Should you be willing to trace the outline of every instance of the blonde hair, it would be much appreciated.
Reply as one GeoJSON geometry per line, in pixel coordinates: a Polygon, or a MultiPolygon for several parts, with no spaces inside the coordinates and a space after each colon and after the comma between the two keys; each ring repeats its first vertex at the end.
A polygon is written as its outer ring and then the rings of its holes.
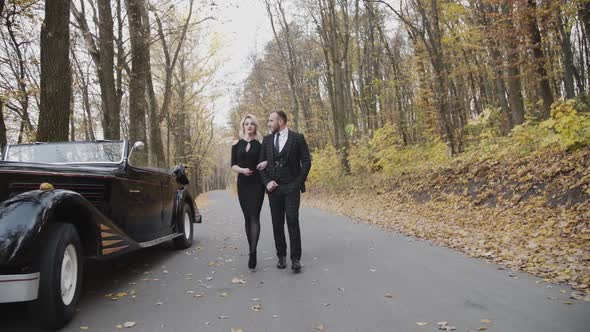
{"type": "Polygon", "coordinates": [[[240,123],[240,127],[239,132],[240,138],[245,138],[244,124],[247,119],[250,119],[255,126],[256,133],[255,134],[255,139],[259,140],[260,142],[261,138],[261,135],[259,131],[259,125],[256,116],[255,116],[251,114],[246,114],[242,119],[240,123]]]}

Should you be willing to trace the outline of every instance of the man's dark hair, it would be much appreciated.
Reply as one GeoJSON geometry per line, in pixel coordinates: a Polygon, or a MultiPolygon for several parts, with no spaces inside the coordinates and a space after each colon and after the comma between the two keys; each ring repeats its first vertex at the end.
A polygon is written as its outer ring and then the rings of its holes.
{"type": "Polygon", "coordinates": [[[285,123],[287,123],[288,120],[287,115],[284,111],[274,111],[274,113],[275,113],[281,118],[282,118],[285,123]]]}

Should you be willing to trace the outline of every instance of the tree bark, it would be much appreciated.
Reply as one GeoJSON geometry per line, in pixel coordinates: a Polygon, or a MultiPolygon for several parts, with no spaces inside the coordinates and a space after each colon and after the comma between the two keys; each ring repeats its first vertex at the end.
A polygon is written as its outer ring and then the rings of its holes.
{"type": "Polygon", "coordinates": [[[45,17],[41,32],[41,80],[40,87],[41,103],[39,113],[39,121],[36,141],[67,141],[68,137],[70,106],[70,102],[72,94],[70,62],[69,57],[70,49],[69,28],[70,0],[45,0],[45,17]]]}
{"type": "Polygon", "coordinates": [[[566,30],[566,27],[562,17],[560,6],[556,6],[556,15],[559,44],[561,49],[562,62],[563,66],[563,80],[566,99],[570,99],[575,97],[574,74],[574,67],[572,47],[570,40],[571,34],[570,29],[566,30]]]}
{"type": "MultiPolygon", "coordinates": [[[[144,22],[142,21],[141,8],[144,4],[143,0],[126,0],[127,10],[129,25],[131,47],[132,65],[129,83],[129,140],[131,144],[137,141],[141,141],[145,143],[147,139],[146,128],[146,95],[145,97],[146,86],[147,56],[146,52],[148,45],[147,41],[144,36],[144,22]]],[[[145,162],[148,160],[140,160],[139,162],[145,162]]]]}
{"type": "Polygon", "coordinates": [[[505,35],[507,39],[504,43],[504,52],[506,55],[507,78],[508,90],[513,127],[524,123],[525,118],[524,99],[522,92],[522,86],[520,78],[521,74],[519,64],[519,50],[518,46],[517,33],[514,27],[512,17],[512,10],[510,1],[507,1],[502,4],[501,10],[505,21],[505,35]]]}
{"type": "Polygon", "coordinates": [[[542,45],[541,34],[538,25],[536,9],[537,9],[536,0],[527,0],[527,6],[528,12],[526,25],[527,24],[529,35],[531,43],[530,47],[534,61],[534,68],[537,75],[539,94],[543,102],[542,109],[542,118],[545,119],[549,117],[550,107],[554,100],[549,80],[545,66],[547,62],[542,49],[542,45]]]}
{"type": "Polygon", "coordinates": [[[99,77],[101,89],[101,96],[103,104],[103,114],[105,127],[104,130],[104,138],[116,140],[120,138],[120,106],[117,100],[117,96],[114,73],[114,45],[113,18],[110,0],[98,0],[99,28],[99,52],[100,56],[99,67],[99,77]]]}
{"type": "Polygon", "coordinates": [[[4,101],[1,96],[0,99],[0,153],[3,153],[5,148],[7,144],[7,135],[5,122],[4,117],[4,101]]]}

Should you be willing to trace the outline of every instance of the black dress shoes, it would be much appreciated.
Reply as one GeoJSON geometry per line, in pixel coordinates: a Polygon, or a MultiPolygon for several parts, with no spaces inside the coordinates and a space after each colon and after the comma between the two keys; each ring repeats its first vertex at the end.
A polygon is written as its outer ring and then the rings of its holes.
{"type": "Polygon", "coordinates": [[[254,252],[249,254],[249,258],[248,265],[249,269],[253,269],[252,270],[256,268],[257,261],[256,252],[254,252]]]}
{"type": "Polygon", "coordinates": [[[292,263],[292,270],[295,272],[300,272],[301,268],[301,265],[299,260],[293,260],[292,263]]]}
{"type": "Polygon", "coordinates": [[[285,269],[286,267],[286,257],[279,257],[278,259],[277,268],[280,269],[285,269]]]}

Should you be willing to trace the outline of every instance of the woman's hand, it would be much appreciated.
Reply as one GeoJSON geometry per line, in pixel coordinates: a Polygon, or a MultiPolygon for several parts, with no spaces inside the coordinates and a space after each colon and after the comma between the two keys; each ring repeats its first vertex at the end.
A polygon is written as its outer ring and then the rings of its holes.
{"type": "Polygon", "coordinates": [[[253,174],[253,171],[247,168],[241,168],[241,173],[247,176],[249,176],[253,174]]]}
{"type": "Polygon", "coordinates": [[[265,169],[268,165],[268,161],[264,161],[260,163],[256,166],[256,169],[260,171],[265,169]]]}

